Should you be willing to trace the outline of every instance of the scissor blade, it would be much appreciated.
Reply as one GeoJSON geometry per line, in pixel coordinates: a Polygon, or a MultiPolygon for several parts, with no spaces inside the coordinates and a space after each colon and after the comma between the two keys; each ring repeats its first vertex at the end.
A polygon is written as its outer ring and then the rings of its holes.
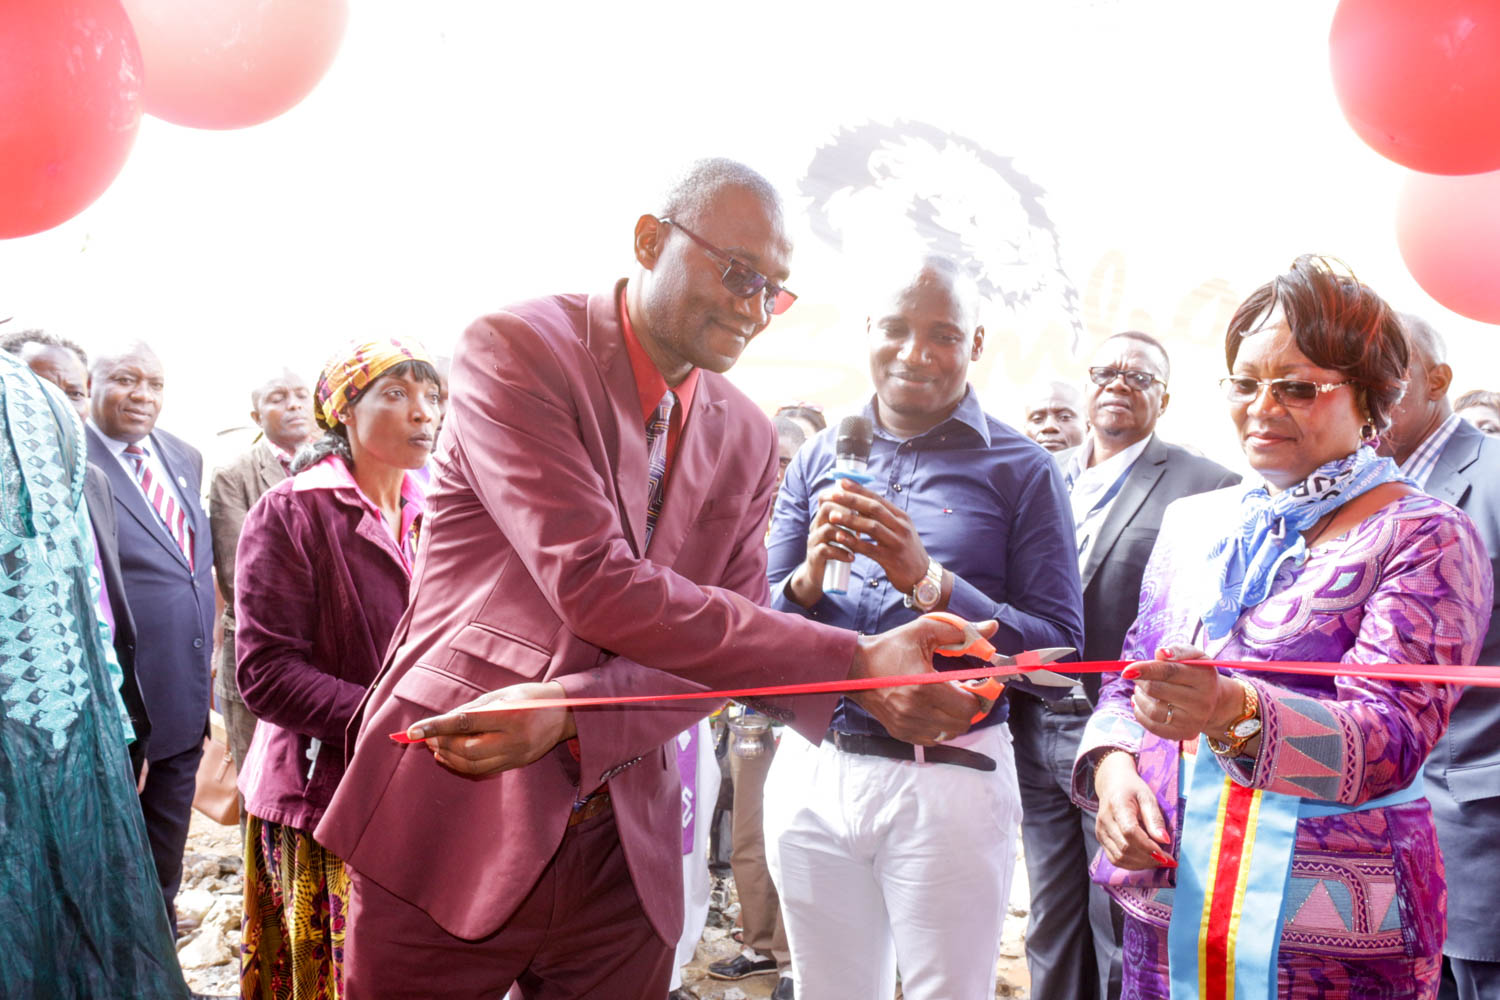
{"type": "MultiPolygon", "coordinates": [[[[1077,684],[1077,680],[1051,671],[1036,669],[1028,669],[1009,674],[997,675],[997,679],[1028,679],[1034,683],[1043,686],[1070,688],[1077,684]]],[[[1041,663],[1052,663],[1075,652],[1073,647],[1047,647],[1029,651],[1041,663]]],[[[990,658],[990,662],[998,666],[1016,666],[1016,655],[997,654],[990,658]]]]}
{"type": "Polygon", "coordinates": [[[1069,677],[1050,671],[1040,669],[995,675],[995,679],[1005,682],[1013,680],[1027,680],[1038,685],[1052,687],[1071,688],[1078,683],[1077,679],[1069,677]]]}
{"type": "MultiPolygon", "coordinates": [[[[1076,652],[1073,647],[1046,647],[1026,652],[1035,656],[1040,664],[1051,663],[1076,652]]],[[[997,653],[989,659],[991,663],[1001,666],[1014,666],[1017,662],[1017,656],[1022,654],[1010,655],[997,653]]]]}

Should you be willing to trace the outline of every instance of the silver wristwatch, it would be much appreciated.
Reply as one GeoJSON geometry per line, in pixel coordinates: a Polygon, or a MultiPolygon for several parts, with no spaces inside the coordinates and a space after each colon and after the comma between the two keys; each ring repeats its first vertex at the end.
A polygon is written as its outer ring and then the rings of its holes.
{"type": "Polygon", "coordinates": [[[935,610],[941,598],[944,568],[935,560],[930,557],[926,574],[916,583],[911,592],[904,597],[905,607],[916,609],[924,613],[935,610]]]}

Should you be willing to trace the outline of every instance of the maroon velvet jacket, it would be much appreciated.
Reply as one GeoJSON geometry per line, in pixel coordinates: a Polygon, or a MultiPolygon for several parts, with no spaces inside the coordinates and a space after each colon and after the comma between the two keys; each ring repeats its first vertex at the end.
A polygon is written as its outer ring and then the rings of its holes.
{"type": "MultiPolygon", "coordinates": [[[[382,663],[390,638],[406,607],[410,572],[393,536],[363,501],[343,460],[331,457],[268,490],[246,516],[237,552],[235,582],[237,679],[243,700],[259,720],[254,741],[240,770],[240,786],[249,814],[312,832],[345,771],[345,732],[382,663]],[[314,762],[307,757],[313,738],[322,742],[314,762]]],[[[422,489],[409,474],[403,492],[408,508],[422,504],[422,489]]]]}
{"type": "MultiPolygon", "coordinates": [[[[663,940],[676,941],[682,924],[680,793],[675,757],[662,746],[715,706],[692,701],[687,707],[575,711],[582,761],[561,745],[526,767],[475,780],[442,767],[425,748],[397,746],[386,735],[501,686],[555,679],[574,697],[839,679],[846,676],[857,644],[855,634],[767,609],[764,534],[775,483],[776,443],[768,418],[721,375],[703,371],[684,427],[651,545],[643,546],[648,474],[644,423],[619,317],[616,288],[594,296],[566,295],[522,303],[473,323],[458,345],[409,611],[396,631],[390,662],[369,696],[350,768],[316,835],[358,873],[422,909],[453,935],[476,940],[498,930],[533,886],[562,841],[574,797],[608,783],[619,837],[646,915],[663,940]]],[[[828,695],[786,700],[788,723],[816,742],[825,731],[838,698],[828,695]]]]}

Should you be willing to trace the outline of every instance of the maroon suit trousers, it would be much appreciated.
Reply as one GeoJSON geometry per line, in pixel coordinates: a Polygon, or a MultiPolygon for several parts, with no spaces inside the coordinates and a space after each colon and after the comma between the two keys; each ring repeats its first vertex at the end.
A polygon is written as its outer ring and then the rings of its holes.
{"type": "MultiPolygon", "coordinates": [[[[653,932],[633,885],[611,811],[572,826],[539,880],[508,921],[492,935],[472,942],[447,933],[424,912],[350,869],[351,896],[344,971],[346,1000],[430,1000],[433,996],[458,1000],[500,1000],[514,984],[523,1000],[660,1000],[668,992],[674,948],[653,932]]],[[[475,883],[468,891],[483,893],[488,888],[475,883]]]]}

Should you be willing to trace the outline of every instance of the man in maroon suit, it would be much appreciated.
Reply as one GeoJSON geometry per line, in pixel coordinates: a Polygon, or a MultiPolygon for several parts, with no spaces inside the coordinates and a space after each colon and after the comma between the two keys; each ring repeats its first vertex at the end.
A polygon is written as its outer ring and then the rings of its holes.
{"type": "MultiPolygon", "coordinates": [[[[633,243],[639,271],[604,294],[559,296],[522,303],[475,322],[459,344],[410,606],[393,639],[393,652],[364,709],[357,749],[317,837],[348,863],[352,883],[345,979],[348,998],[499,997],[515,982],[524,997],[662,998],[683,916],[678,775],[665,743],[709,710],[707,701],[643,708],[521,711],[484,723],[465,712],[496,700],[667,692],[925,672],[937,644],[958,638],[950,627],[924,621],[869,637],[768,610],[763,535],[778,468],[777,441],[766,417],[721,375],[792,297],[783,288],[791,253],[776,192],[759,174],[729,160],[697,163],[671,191],[661,213],[638,218],[633,243]],[[403,728],[426,745],[400,746],[386,736],[403,728]]],[[[926,745],[965,730],[978,703],[954,685],[930,685],[866,692],[856,697],[901,738],[926,745]]],[[[837,699],[832,695],[789,698],[767,707],[812,740],[822,739],[837,699]]]]}

